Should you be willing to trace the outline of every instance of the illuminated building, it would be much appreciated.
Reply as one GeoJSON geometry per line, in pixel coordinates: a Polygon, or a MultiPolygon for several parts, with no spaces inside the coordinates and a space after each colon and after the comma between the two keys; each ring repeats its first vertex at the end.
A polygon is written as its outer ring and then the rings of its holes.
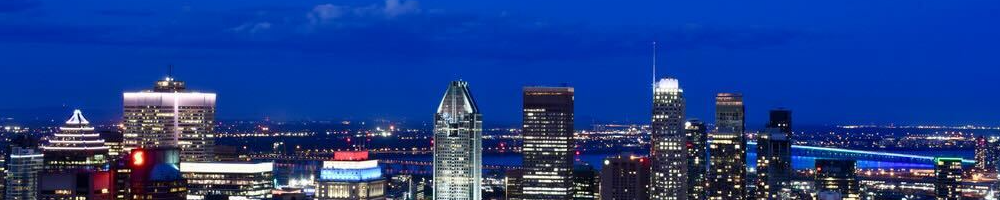
{"type": "Polygon", "coordinates": [[[683,96],[683,91],[679,86],[678,79],[664,78],[655,84],[653,99],[651,144],[652,149],[650,153],[652,178],[650,192],[650,199],[659,200],[670,200],[685,199],[687,195],[687,160],[688,156],[687,147],[687,138],[685,130],[685,102],[683,96]]]}
{"type": "Polygon", "coordinates": [[[316,200],[380,200],[385,199],[386,181],[382,176],[382,172],[377,160],[368,160],[368,151],[359,151],[357,152],[337,152],[334,157],[334,161],[324,161],[321,169],[319,173],[319,179],[316,190],[316,200]]]}
{"type": "Polygon", "coordinates": [[[181,174],[179,167],[179,150],[175,148],[139,148],[131,150],[129,154],[118,162],[112,169],[115,174],[115,179],[116,199],[145,200],[177,200],[186,199],[187,193],[186,183],[181,174]]]}
{"type": "Polygon", "coordinates": [[[109,131],[99,131],[100,136],[104,141],[104,146],[108,147],[108,152],[109,162],[113,161],[128,153],[124,151],[123,142],[123,133],[119,130],[113,130],[109,131]]]}
{"type": "Polygon", "coordinates": [[[744,137],[745,123],[745,109],[742,94],[736,93],[719,93],[716,97],[716,130],[708,135],[709,140],[710,168],[708,191],[708,199],[715,200],[741,200],[747,198],[746,179],[746,141],[744,137]]]}
{"type": "Polygon", "coordinates": [[[699,120],[689,120],[685,125],[688,146],[687,150],[688,180],[687,184],[688,188],[687,194],[689,200],[702,200],[706,199],[706,183],[708,175],[708,159],[707,148],[708,150],[707,128],[705,124],[699,120]]]}
{"type": "Polygon", "coordinates": [[[934,172],[935,174],[935,181],[934,185],[935,189],[935,195],[937,200],[958,200],[962,199],[962,193],[959,189],[962,184],[962,158],[935,158],[934,162],[935,168],[934,172]]]}
{"type": "Polygon", "coordinates": [[[504,199],[511,200],[521,200],[520,196],[522,195],[522,190],[521,192],[523,180],[524,170],[520,169],[512,169],[505,171],[505,186],[506,198],[504,199]]]}
{"type": "Polygon", "coordinates": [[[996,170],[998,166],[997,163],[997,156],[1000,155],[1000,145],[998,145],[998,138],[994,136],[989,138],[978,136],[975,141],[975,163],[974,167],[976,171],[983,172],[997,172],[996,170]]]}
{"type": "Polygon", "coordinates": [[[523,91],[523,143],[522,147],[524,174],[523,178],[521,199],[529,200],[544,199],[568,199],[572,197],[573,162],[575,144],[573,139],[574,127],[574,89],[570,87],[525,87],[523,91]]]}
{"type": "Polygon", "coordinates": [[[757,142],[756,193],[754,198],[760,200],[787,199],[786,195],[791,193],[790,182],[792,177],[791,152],[791,111],[787,110],[779,109],[770,111],[770,119],[764,132],[758,135],[757,142]]]}
{"type": "Polygon", "coordinates": [[[399,174],[392,177],[389,182],[386,191],[386,199],[413,200],[417,199],[418,194],[422,193],[422,188],[418,188],[417,181],[414,180],[414,176],[409,174],[399,174]]]}
{"type": "Polygon", "coordinates": [[[254,199],[256,200],[272,198],[271,192],[274,188],[273,169],[273,163],[269,162],[251,163],[227,162],[197,163],[199,162],[181,162],[180,165],[182,176],[186,181],[188,190],[187,200],[193,200],[206,199],[206,197],[218,197],[232,199],[254,199]]]}
{"type": "Polygon", "coordinates": [[[815,187],[817,192],[829,194],[836,193],[844,200],[860,200],[860,188],[859,181],[856,174],[856,169],[855,160],[818,159],[815,162],[816,173],[815,176],[815,187]]]}
{"type": "Polygon", "coordinates": [[[606,158],[600,173],[600,197],[604,200],[645,200],[649,199],[648,188],[651,180],[650,175],[651,164],[649,159],[642,157],[638,157],[626,154],[614,156],[606,158]]]}
{"type": "Polygon", "coordinates": [[[214,127],[216,94],[212,93],[186,92],[184,82],[168,78],[158,81],[154,89],[140,92],[128,92],[123,94],[124,100],[124,144],[126,150],[141,148],[179,147],[182,162],[202,162],[213,161],[214,127]]]}
{"type": "Polygon", "coordinates": [[[107,171],[95,171],[91,169],[78,169],[74,170],[65,170],[54,172],[49,172],[41,175],[39,187],[39,195],[40,199],[49,200],[109,200],[114,198],[113,195],[112,173],[107,171]]]}
{"type": "Polygon", "coordinates": [[[17,136],[11,142],[6,160],[5,188],[4,197],[5,200],[33,200],[37,199],[39,174],[43,167],[43,153],[37,149],[37,140],[33,139],[29,136],[21,134],[17,136]]]}
{"type": "Polygon", "coordinates": [[[74,110],[73,115],[65,123],[65,125],[59,128],[59,132],[55,133],[42,148],[44,153],[45,168],[53,171],[77,169],[88,169],[95,170],[104,168],[108,161],[108,147],[104,145],[104,140],[100,138],[99,134],[94,132],[94,128],[88,125],[89,123],[80,110],[74,110]]]}
{"type": "Polygon", "coordinates": [[[576,200],[595,200],[599,199],[599,177],[597,171],[591,166],[587,164],[584,163],[580,164],[575,164],[573,171],[573,193],[571,199],[576,200]]]}
{"type": "Polygon", "coordinates": [[[433,199],[438,200],[475,200],[482,199],[481,183],[482,171],[482,117],[466,82],[462,81],[452,81],[449,86],[435,114],[434,136],[433,141],[434,147],[433,160],[433,199]]]}

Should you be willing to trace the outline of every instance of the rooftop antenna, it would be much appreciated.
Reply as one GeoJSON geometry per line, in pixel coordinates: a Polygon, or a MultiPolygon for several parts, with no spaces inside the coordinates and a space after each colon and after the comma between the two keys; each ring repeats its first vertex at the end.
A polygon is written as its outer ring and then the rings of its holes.
{"type": "Polygon", "coordinates": [[[656,53],[657,47],[655,39],[652,43],[652,54],[653,52],[652,59],[652,82],[655,89],[656,79],[656,53]]]}
{"type": "Polygon", "coordinates": [[[168,64],[168,72],[167,77],[168,79],[172,79],[172,75],[173,67],[175,67],[171,64],[168,64]]]}

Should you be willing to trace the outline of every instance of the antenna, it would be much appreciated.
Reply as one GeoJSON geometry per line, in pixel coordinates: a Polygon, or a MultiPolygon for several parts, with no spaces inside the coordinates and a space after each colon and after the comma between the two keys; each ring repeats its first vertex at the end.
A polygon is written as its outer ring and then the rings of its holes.
{"type": "Polygon", "coordinates": [[[656,51],[657,47],[655,39],[652,43],[652,83],[654,84],[654,88],[655,88],[656,80],[656,51]]]}
{"type": "Polygon", "coordinates": [[[168,72],[167,76],[168,78],[172,78],[172,74],[173,68],[174,66],[172,64],[168,64],[168,72]]]}

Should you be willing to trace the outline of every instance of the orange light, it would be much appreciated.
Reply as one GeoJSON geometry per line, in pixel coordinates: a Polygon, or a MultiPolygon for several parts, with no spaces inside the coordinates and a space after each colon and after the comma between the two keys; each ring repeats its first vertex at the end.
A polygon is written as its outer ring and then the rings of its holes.
{"type": "Polygon", "coordinates": [[[133,165],[138,166],[144,164],[144,152],[142,151],[137,151],[133,153],[132,157],[133,165]]]}

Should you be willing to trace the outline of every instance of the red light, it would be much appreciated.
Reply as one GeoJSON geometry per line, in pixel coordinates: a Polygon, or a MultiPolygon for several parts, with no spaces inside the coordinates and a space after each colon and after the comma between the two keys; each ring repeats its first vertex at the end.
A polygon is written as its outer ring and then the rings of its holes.
{"type": "Polygon", "coordinates": [[[132,155],[132,159],[133,165],[138,166],[144,164],[144,152],[142,151],[134,151],[132,155]]]}

